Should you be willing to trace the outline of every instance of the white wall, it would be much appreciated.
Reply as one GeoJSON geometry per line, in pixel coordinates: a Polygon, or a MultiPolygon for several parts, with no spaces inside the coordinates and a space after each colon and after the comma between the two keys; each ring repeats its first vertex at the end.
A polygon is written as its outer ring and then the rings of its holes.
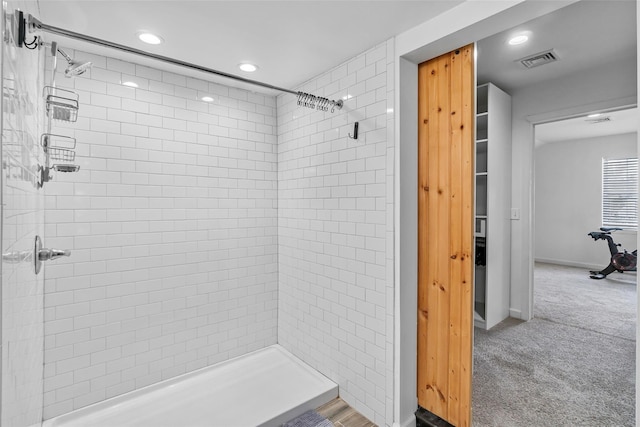
{"type": "Polygon", "coordinates": [[[277,174],[275,98],[161,71],[114,59],[68,50],[72,56],[93,61],[93,68],[82,76],[67,80],[61,73],[67,64],[60,62],[57,84],[70,87],[80,94],[79,120],[75,123],[57,122],[54,132],[77,137],[77,163],[82,167],[78,173],[54,173],[54,180],[46,184],[47,204],[47,239],[50,246],[72,250],[72,257],[49,262],[46,269],[45,320],[45,419],[275,343],[277,337],[277,174]],[[138,89],[120,85],[127,79],[138,83],[138,89]],[[208,94],[216,100],[210,104],[199,99],[208,94]]]}
{"type": "Polygon", "coordinates": [[[521,209],[521,220],[512,221],[512,262],[511,315],[527,320],[533,315],[533,256],[534,252],[533,229],[533,150],[534,124],[602,109],[632,105],[636,102],[637,72],[635,54],[614,62],[584,70],[574,74],[516,90],[512,92],[512,114],[513,118],[512,135],[513,150],[512,155],[512,207],[521,209]]]}
{"type": "Polygon", "coordinates": [[[393,42],[389,40],[306,83],[301,90],[334,99],[349,96],[342,111],[332,114],[297,107],[295,97],[286,94],[278,96],[278,178],[279,292],[278,341],[288,350],[339,384],[341,397],[378,425],[392,424],[393,336],[393,116],[393,42]],[[358,141],[348,138],[356,120],[360,124],[358,141]]]}
{"type": "MultiPolygon", "coordinates": [[[[589,231],[597,231],[602,224],[602,158],[621,158],[637,156],[637,133],[633,133],[543,144],[535,149],[535,258],[539,261],[599,269],[605,267],[609,261],[609,252],[606,241],[595,241],[586,235],[589,231]]],[[[625,249],[634,250],[637,236],[635,231],[615,232],[615,241],[622,244],[625,249]]]]}

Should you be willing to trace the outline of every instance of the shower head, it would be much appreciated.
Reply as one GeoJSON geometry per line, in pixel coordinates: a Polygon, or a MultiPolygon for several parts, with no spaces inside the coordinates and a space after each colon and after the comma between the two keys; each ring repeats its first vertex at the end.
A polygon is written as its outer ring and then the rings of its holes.
{"type": "Polygon", "coordinates": [[[92,62],[88,61],[83,63],[74,61],[72,61],[69,65],[65,71],[65,77],[71,77],[76,76],[82,74],[89,68],[92,66],[92,62]]]}
{"type": "Polygon", "coordinates": [[[93,65],[90,61],[84,62],[77,61],[73,59],[62,50],[58,48],[57,51],[66,59],[68,63],[68,67],[66,69],[64,73],[66,77],[73,77],[82,74],[89,68],[93,65]]]}

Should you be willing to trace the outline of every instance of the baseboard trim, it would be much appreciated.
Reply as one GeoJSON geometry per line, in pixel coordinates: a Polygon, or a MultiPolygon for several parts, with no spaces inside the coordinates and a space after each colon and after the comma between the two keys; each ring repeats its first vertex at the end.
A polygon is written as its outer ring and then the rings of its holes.
{"type": "Polygon", "coordinates": [[[604,265],[596,265],[587,263],[583,263],[566,260],[551,259],[541,258],[536,258],[535,261],[536,262],[551,264],[571,267],[582,268],[590,270],[600,270],[606,266],[604,263],[608,263],[609,259],[603,258],[603,264],[604,265]]]}
{"type": "Polygon", "coordinates": [[[416,427],[416,418],[414,414],[411,414],[410,416],[401,423],[397,422],[393,423],[393,427],[416,427]]]}
{"type": "Polygon", "coordinates": [[[521,310],[517,309],[510,308],[509,311],[509,316],[513,318],[520,319],[522,319],[522,314],[521,310]]]}

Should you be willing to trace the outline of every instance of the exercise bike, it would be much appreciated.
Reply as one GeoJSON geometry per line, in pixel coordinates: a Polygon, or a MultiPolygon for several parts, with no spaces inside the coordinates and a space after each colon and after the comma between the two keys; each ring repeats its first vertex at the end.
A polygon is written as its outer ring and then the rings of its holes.
{"type": "Polygon", "coordinates": [[[588,233],[588,236],[592,237],[595,241],[602,239],[607,241],[611,256],[609,265],[600,271],[590,271],[590,278],[595,279],[603,279],[612,272],[617,271],[622,273],[625,271],[636,271],[637,259],[637,249],[630,253],[625,250],[621,252],[617,249],[622,245],[615,243],[611,235],[612,232],[622,230],[621,228],[611,227],[601,227],[600,231],[596,231],[588,233]]]}

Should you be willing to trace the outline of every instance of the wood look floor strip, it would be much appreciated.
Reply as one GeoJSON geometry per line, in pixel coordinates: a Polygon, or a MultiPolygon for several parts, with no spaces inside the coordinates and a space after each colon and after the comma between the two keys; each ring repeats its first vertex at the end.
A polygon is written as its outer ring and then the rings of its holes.
{"type": "Polygon", "coordinates": [[[338,397],[316,409],[316,412],[330,420],[336,427],[377,427],[377,425],[372,422],[347,404],[345,401],[338,397]]]}

